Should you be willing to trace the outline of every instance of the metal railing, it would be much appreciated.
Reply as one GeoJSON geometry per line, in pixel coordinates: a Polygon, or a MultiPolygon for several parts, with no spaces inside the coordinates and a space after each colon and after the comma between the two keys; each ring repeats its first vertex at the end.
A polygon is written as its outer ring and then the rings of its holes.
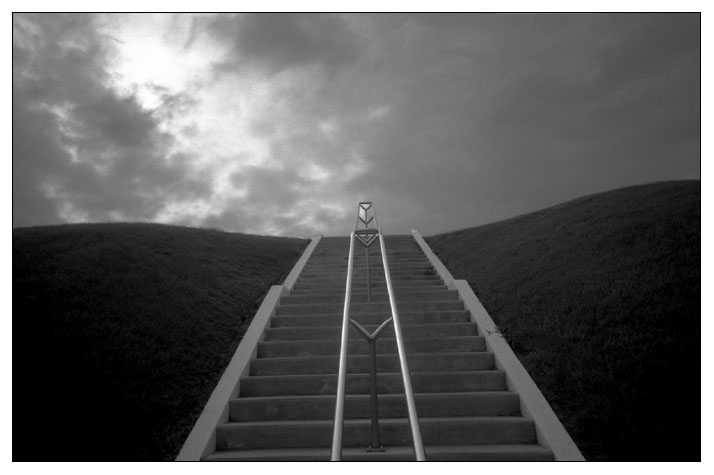
{"type": "MultiPolygon", "coordinates": [[[[416,407],[406,355],[394,290],[392,284],[384,238],[380,229],[369,229],[373,236],[366,242],[364,235],[357,234],[367,250],[367,295],[370,296],[369,263],[368,257],[369,247],[376,234],[379,239],[383,266],[392,317],[386,320],[371,334],[361,325],[350,317],[351,293],[353,280],[355,237],[357,230],[350,233],[350,242],[343,314],[337,390],[331,456],[331,461],[340,461],[342,456],[342,439],[344,424],[344,415],[347,363],[347,353],[350,325],[354,325],[369,343],[370,365],[371,427],[372,438],[368,451],[384,451],[379,441],[377,385],[377,366],[376,341],[379,335],[391,322],[394,326],[395,337],[407,404],[409,423],[412,435],[416,460],[424,462],[425,456],[416,407]]],[[[372,203],[360,203],[358,210],[364,210],[366,219],[366,209],[363,205],[368,204],[370,208],[372,203]]],[[[358,218],[367,226],[371,220],[358,218]]]]}
{"type": "Polygon", "coordinates": [[[406,355],[399,317],[388,263],[384,238],[380,230],[379,236],[386,283],[388,292],[395,334],[407,404],[409,417],[409,422],[412,434],[415,453],[417,461],[425,461],[425,456],[414,396],[406,355]]]}

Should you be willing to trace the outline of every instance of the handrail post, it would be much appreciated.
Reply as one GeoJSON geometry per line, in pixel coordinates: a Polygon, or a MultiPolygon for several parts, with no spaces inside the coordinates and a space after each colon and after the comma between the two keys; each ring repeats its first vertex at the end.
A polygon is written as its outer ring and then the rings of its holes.
{"type": "Polygon", "coordinates": [[[347,361],[347,352],[349,336],[349,318],[351,299],[351,293],[353,270],[354,244],[355,234],[353,231],[350,236],[350,242],[348,260],[348,266],[345,291],[345,298],[343,312],[343,319],[337,388],[337,392],[331,452],[331,461],[337,461],[341,460],[342,450],[342,436],[344,421],[344,411],[347,361]]]}
{"type": "Polygon", "coordinates": [[[370,267],[370,252],[369,247],[365,247],[366,274],[367,301],[369,303],[371,303],[371,290],[370,267]]]}
{"type": "Polygon", "coordinates": [[[384,451],[379,438],[379,426],[378,403],[377,378],[377,365],[376,342],[376,338],[368,340],[370,356],[370,384],[371,424],[371,441],[370,446],[368,449],[369,452],[382,452],[384,451]]]}
{"type": "Polygon", "coordinates": [[[367,452],[383,452],[384,450],[379,439],[378,393],[377,358],[376,345],[377,339],[381,333],[393,319],[389,318],[382,323],[373,333],[368,332],[364,327],[354,320],[350,318],[350,322],[357,328],[368,343],[369,347],[370,363],[370,397],[371,419],[371,442],[367,452]]]}

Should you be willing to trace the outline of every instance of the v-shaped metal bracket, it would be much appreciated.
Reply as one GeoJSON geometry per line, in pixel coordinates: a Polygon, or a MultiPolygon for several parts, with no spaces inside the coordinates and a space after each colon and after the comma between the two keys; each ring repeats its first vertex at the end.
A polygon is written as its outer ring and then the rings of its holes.
{"type": "Polygon", "coordinates": [[[379,229],[367,228],[369,229],[360,229],[355,231],[355,237],[360,241],[363,246],[368,247],[372,244],[379,235],[379,229]]]}
{"type": "Polygon", "coordinates": [[[361,325],[353,319],[350,318],[350,323],[354,325],[362,334],[367,341],[375,341],[381,332],[386,328],[388,324],[392,322],[393,319],[391,317],[384,321],[375,331],[371,333],[361,325]]]}
{"type": "Polygon", "coordinates": [[[371,333],[365,328],[353,319],[349,319],[350,323],[359,330],[363,337],[366,339],[369,346],[369,354],[370,394],[371,416],[371,441],[367,452],[383,452],[384,450],[381,444],[379,436],[378,394],[377,387],[377,358],[376,341],[380,334],[389,324],[393,322],[393,318],[390,317],[381,324],[375,331],[371,333]]]}

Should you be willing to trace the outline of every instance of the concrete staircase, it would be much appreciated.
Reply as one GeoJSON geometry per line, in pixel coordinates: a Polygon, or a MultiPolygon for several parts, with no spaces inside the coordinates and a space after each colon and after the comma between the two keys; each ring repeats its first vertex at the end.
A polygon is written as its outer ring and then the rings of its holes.
{"type": "MultiPolygon", "coordinates": [[[[455,291],[448,290],[411,235],[385,237],[391,273],[397,299],[427,460],[553,460],[553,453],[537,443],[535,423],[521,414],[519,395],[507,389],[506,373],[496,368],[493,356],[455,291]]],[[[248,372],[239,382],[239,396],[229,402],[229,421],[216,427],[216,451],[202,458],[209,461],[306,460],[329,460],[332,433],[349,238],[322,238],[289,295],[282,297],[248,372]]],[[[378,340],[380,435],[385,452],[365,452],[370,440],[368,345],[354,328],[350,332],[342,460],[415,460],[393,329],[389,327],[378,340]]],[[[367,303],[365,250],[356,242],[351,317],[371,331],[391,316],[378,241],[370,247],[372,303],[367,303]]]]}

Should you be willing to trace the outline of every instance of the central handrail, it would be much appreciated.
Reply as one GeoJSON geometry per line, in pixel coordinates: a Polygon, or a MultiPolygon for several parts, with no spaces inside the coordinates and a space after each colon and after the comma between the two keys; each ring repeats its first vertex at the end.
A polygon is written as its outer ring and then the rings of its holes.
{"type": "Polygon", "coordinates": [[[425,461],[425,455],[418,418],[416,407],[406,355],[399,317],[386,253],[386,248],[383,236],[380,230],[379,238],[387,288],[388,292],[397,346],[401,368],[409,417],[409,422],[412,434],[415,453],[417,461],[425,461]]]}
{"type": "MultiPolygon", "coordinates": [[[[411,429],[416,460],[425,462],[425,456],[409,369],[407,363],[403,337],[386,252],[386,248],[381,230],[378,231],[381,253],[392,317],[386,321],[382,323],[375,335],[390,321],[393,322],[408,411],[410,428],[411,429]]],[[[350,244],[343,313],[343,323],[342,330],[334,424],[331,452],[331,461],[341,461],[342,443],[342,437],[344,422],[345,387],[346,383],[347,349],[349,338],[350,310],[353,269],[355,232],[350,234],[350,244]]],[[[361,326],[354,322],[359,329],[361,326]]]]}

